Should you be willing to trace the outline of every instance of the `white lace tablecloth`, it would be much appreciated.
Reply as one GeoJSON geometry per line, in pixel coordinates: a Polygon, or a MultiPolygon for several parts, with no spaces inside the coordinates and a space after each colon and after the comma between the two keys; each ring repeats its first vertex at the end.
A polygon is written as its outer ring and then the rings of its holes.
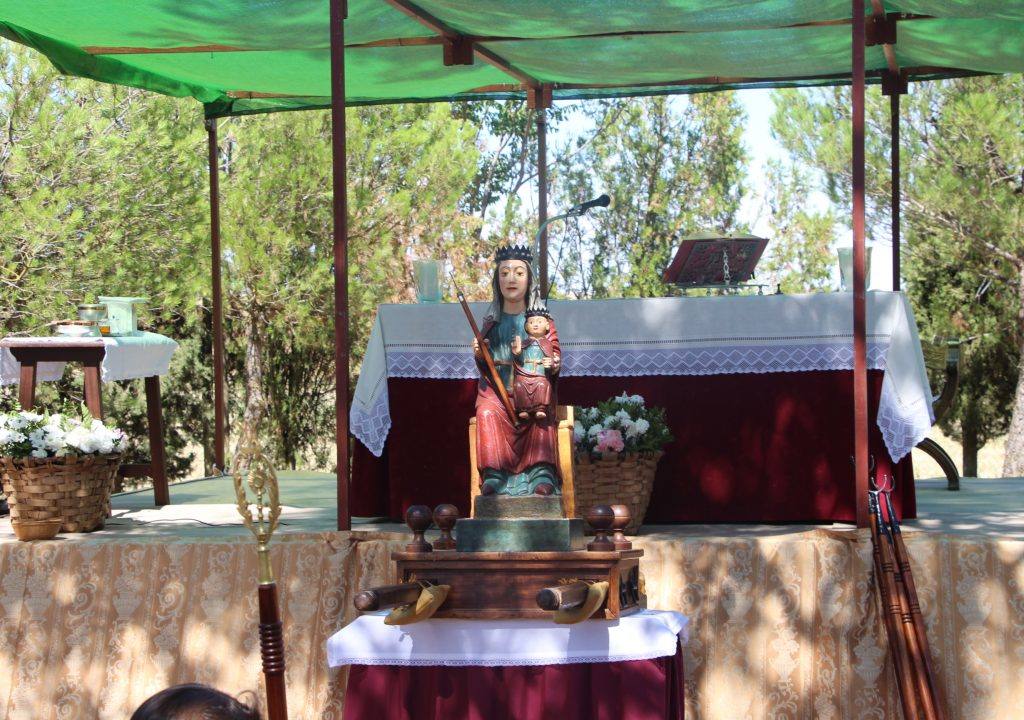
{"type": "MultiPolygon", "coordinates": [[[[629,376],[791,372],[853,369],[852,324],[852,296],[849,292],[793,295],[552,301],[549,306],[556,322],[563,354],[562,376],[629,376]]],[[[381,455],[391,424],[387,386],[387,377],[462,379],[478,377],[470,347],[471,333],[459,304],[380,305],[356,387],[350,414],[350,430],[374,455],[381,455]]],[[[898,461],[926,436],[933,421],[931,396],[915,320],[905,294],[874,290],[867,294],[868,368],[885,371],[877,422],[891,457],[898,461]]],[[[486,309],[486,303],[472,303],[479,324],[486,309]]]]}
{"type": "Polygon", "coordinates": [[[631,661],[675,655],[679,640],[685,640],[688,619],[678,612],[643,610],[614,621],[592,620],[573,625],[557,625],[548,619],[492,620],[433,619],[405,626],[386,626],[383,621],[387,611],[363,615],[329,638],[327,644],[329,666],[356,665],[437,666],[512,666],[631,661]]]}
{"type": "MultiPolygon", "coordinates": [[[[0,343],[0,385],[15,384],[19,382],[20,364],[13,356],[10,350],[11,346],[49,344],[92,346],[104,346],[105,352],[101,365],[101,380],[106,382],[167,375],[173,354],[179,345],[173,340],[157,333],[141,332],[137,335],[118,337],[94,337],[74,338],[50,336],[46,337],[7,337],[0,343]]],[[[37,382],[58,381],[64,372],[65,362],[42,362],[37,366],[37,382]]]]}

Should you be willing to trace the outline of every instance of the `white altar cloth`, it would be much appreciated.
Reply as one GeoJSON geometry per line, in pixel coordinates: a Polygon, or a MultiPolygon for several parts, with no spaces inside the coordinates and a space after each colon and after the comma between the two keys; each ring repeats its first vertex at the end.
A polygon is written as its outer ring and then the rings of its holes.
{"type": "MultiPolygon", "coordinates": [[[[629,376],[792,372],[853,369],[852,293],[817,293],[796,295],[655,298],[549,302],[549,308],[556,321],[563,354],[562,376],[629,376]]],[[[388,377],[450,379],[477,378],[477,371],[470,349],[471,333],[459,304],[380,305],[360,372],[350,412],[350,431],[374,454],[380,456],[391,425],[387,387],[388,377]]],[[[932,398],[912,309],[903,293],[873,290],[867,294],[868,368],[885,371],[877,422],[891,457],[898,461],[926,436],[933,422],[932,398]]],[[[471,303],[479,324],[486,310],[486,303],[471,303]]]]}
{"type": "MultiPolygon", "coordinates": [[[[0,385],[18,384],[21,365],[13,356],[10,350],[11,346],[44,344],[79,345],[85,347],[104,346],[105,352],[101,365],[101,380],[107,382],[167,375],[173,354],[179,345],[173,340],[160,334],[141,331],[138,335],[115,337],[90,337],[74,338],[57,336],[39,337],[5,337],[0,350],[0,385]]],[[[42,362],[37,366],[37,382],[58,381],[64,372],[65,362],[42,362]]]]}
{"type": "Polygon", "coordinates": [[[678,643],[685,638],[688,619],[680,613],[669,611],[642,610],[613,621],[589,620],[573,625],[556,625],[549,619],[493,620],[433,619],[405,626],[388,626],[384,624],[385,611],[362,615],[327,640],[328,666],[358,665],[431,666],[512,666],[631,661],[675,655],[678,643]]]}

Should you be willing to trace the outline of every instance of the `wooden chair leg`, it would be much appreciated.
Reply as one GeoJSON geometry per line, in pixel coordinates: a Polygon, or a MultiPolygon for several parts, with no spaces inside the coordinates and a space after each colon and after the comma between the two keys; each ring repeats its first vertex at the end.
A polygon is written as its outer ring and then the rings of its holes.
{"type": "Polygon", "coordinates": [[[37,374],[37,366],[35,362],[22,362],[20,367],[19,384],[19,403],[22,410],[30,411],[34,407],[35,401],[35,389],[37,374]]]}
{"type": "Polygon", "coordinates": [[[166,472],[166,463],[163,430],[160,385],[158,376],[145,377],[145,385],[150,445],[150,459],[153,482],[155,505],[160,506],[170,504],[169,490],[166,472]]]}
{"type": "Polygon", "coordinates": [[[100,419],[103,418],[102,405],[101,373],[99,361],[94,362],[84,363],[84,385],[85,403],[93,417],[100,419]]]}
{"type": "Polygon", "coordinates": [[[923,451],[935,460],[944,473],[947,479],[947,489],[951,491],[958,491],[960,488],[960,477],[956,465],[952,459],[940,445],[930,438],[926,438],[917,444],[917,448],[923,451]]]}

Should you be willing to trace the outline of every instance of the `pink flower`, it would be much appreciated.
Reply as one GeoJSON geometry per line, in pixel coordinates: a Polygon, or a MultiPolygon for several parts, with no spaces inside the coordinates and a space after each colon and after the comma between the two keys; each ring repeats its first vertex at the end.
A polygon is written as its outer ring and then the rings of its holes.
{"type": "Polygon", "coordinates": [[[624,442],[621,433],[618,429],[608,429],[601,431],[598,435],[598,441],[595,449],[599,452],[622,452],[624,448],[624,442]]]}

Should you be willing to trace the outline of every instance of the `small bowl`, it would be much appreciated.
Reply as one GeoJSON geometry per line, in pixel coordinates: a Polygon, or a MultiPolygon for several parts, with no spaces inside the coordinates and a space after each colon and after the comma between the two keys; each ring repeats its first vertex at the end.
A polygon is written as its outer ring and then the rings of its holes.
{"type": "Polygon", "coordinates": [[[46,540],[54,538],[59,532],[62,525],[62,519],[40,520],[28,520],[12,519],[11,524],[17,538],[21,541],[46,540]]]}
{"type": "Polygon", "coordinates": [[[91,304],[79,304],[77,308],[80,320],[93,322],[101,320],[105,318],[107,309],[105,305],[91,304]]]}
{"type": "Polygon", "coordinates": [[[72,337],[83,337],[93,335],[93,325],[91,324],[64,324],[56,326],[55,331],[57,335],[72,337]]]}

